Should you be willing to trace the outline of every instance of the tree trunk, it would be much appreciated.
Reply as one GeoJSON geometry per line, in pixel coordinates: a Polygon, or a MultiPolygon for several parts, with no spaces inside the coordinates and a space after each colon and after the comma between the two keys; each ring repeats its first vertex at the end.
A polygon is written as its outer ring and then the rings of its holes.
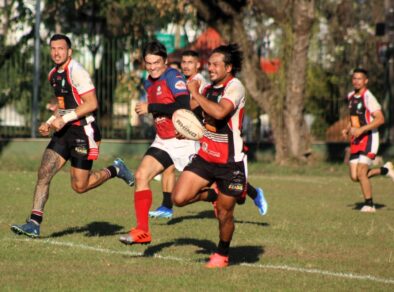
{"type": "Polygon", "coordinates": [[[290,39],[293,45],[289,46],[290,51],[290,55],[287,61],[286,72],[286,100],[284,114],[284,120],[287,130],[287,143],[289,146],[289,156],[297,160],[304,159],[306,154],[309,153],[310,136],[304,118],[304,102],[305,84],[308,59],[308,51],[314,15],[314,1],[301,1],[295,3],[293,11],[293,24],[290,30],[285,30],[285,37],[290,39]]]}
{"type": "Polygon", "coordinates": [[[285,163],[290,159],[301,160],[305,158],[305,154],[309,149],[309,137],[304,119],[304,96],[307,61],[310,33],[313,22],[314,0],[295,0],[291,5],[292,17],[288,17],[282,10],[278,10],[276,5],[271,5],[269,1],[248,1],[252,4],[259,5],[262,10],[273,18],[282,26],[284,38],[288,44],[284,51],[290,52],[282,61],[285,79],[285,89],[282,93],[278,80],[280,76],[271,79],[260,69],[260,61],[254,49],[244,25],[245,9],[248,9],[247,4],[244,5],[225,0],[211,1],[194,0],[193,4],[197,9],[200,17],[210,25],[216,28],[227,41],[238,43],[244,54],[244,60],[242,74],[242,79],[249,94],[269,116],[274,139],[276,153],[275,158],[276,162],[281,164],[285,163]]]}

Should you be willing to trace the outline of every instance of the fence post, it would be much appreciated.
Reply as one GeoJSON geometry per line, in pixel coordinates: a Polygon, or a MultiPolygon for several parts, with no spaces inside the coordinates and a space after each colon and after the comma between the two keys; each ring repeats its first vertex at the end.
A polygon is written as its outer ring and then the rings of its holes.
{"type": "Polygon", "coordinates": [[[39,35],[40,27],[40,20],[41,16],[40,5],[41,0],[36,0],[36,4],[35,27],[35,34],[34,57],[34,68],[33,91],[32,112],[32,116],[31,137],[36,139],[36,132],[38,121],[38,108],[39,110],[38,104],[39,100],[40,80],[40,33],[39,35]]]}

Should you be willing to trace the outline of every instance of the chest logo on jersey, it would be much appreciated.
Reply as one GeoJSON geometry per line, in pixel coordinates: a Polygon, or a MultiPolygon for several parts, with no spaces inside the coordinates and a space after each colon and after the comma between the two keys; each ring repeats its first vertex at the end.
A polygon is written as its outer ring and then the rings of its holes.
{"type": "Polygon", "coordinates": [[[65,109],[65,105],[64,98],[63,96],[57,96],[58,104],[58,108],[61,109],[65,109]]]}
{"type": "Polygon", "coordinates": [[[162,93],[162,91],[161,86],[157,86],[157,90],[156,95],[161,95],[162,93]]]}
{"type": "Polygon", "coordinates": [[[175,88],[179,90],[186,90],[186,83],[182,80],[178,81],[175,83],[175,88]]]}

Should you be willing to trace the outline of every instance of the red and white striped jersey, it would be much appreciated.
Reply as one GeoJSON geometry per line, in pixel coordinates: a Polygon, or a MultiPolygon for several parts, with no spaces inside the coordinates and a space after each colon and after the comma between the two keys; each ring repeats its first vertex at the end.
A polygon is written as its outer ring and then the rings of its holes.
{"type": "Polygon", "coordinates": [[[205,131],[204,136],[200,141],[201,146],[198,155],[207,161],[214,163],[225,164],[229,162],[238,162],[243,161],[245,154],[243,151],[243,141],[241,135],[245,101],[245,89],[240,80],[236,78],[232,78],[224,84],[219,86],[215,86],[211,85],[205,88],[203,95],[207,97],[211,101],[218,103],[224,98],[233,104],[233,110],[228,116],[221,120],[215,119],[204,112],[204,119],[203,121],[207,131],[205,131]]]}

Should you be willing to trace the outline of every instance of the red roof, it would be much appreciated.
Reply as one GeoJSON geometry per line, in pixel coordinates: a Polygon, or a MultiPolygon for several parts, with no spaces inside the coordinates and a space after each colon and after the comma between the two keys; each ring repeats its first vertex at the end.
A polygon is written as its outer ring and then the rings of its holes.
{"type": "Polygon", "coordinates": [[[265,73],[270,74],[276,73],[278,71],[281,64],[280,60],[276,58],[272,59],[270,59],[260,58],[260,67],[265,73]]]}

